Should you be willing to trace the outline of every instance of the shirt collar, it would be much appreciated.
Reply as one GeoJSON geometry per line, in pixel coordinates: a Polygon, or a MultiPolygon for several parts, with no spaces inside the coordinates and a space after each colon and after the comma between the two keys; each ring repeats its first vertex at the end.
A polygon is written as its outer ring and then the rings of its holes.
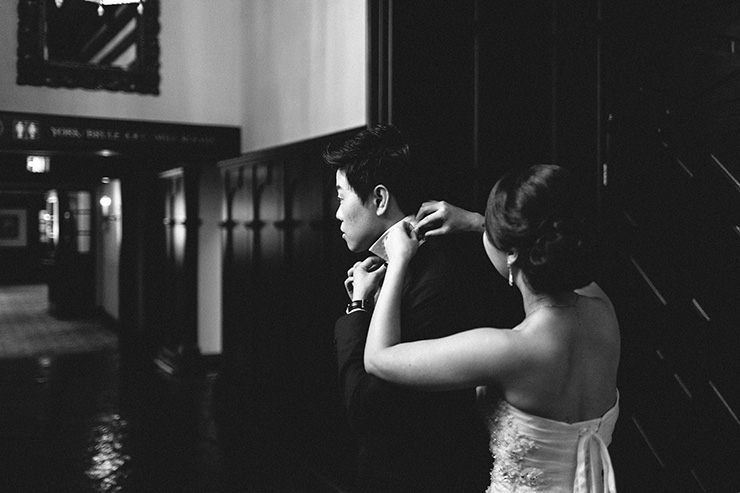
{"type": "MultiPolygon", "coordinates": [[[[384,242],[391,228],[397,224],[404,221],[409,223],[415,227],[418,222],[413,214],[405,217],[386,230],[369,248],[370,253],[374,254],[382,259],[387,263],[388,259],[385,249],[384,242]]],[[[422,239],[419,244],[421,245],[426,240],[422,239]]]]}

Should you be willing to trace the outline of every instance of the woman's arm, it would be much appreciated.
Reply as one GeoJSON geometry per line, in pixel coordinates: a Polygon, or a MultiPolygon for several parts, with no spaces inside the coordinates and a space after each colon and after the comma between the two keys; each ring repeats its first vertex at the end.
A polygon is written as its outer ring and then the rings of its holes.
{"type": "Polygon", "coordinates": [[[387,236],[385,246],[388,259],[385,276],[372,317],[367,337],[364,358],[365,369],[369,373],[374,373],[368,369],[375,363],[372,356],[378,352],[399,343],[400,339],[401,299],[405,274],[409,262],[418,248],[418,241],[415,236],[410,230],[411,225],[403,221],[392,228],[387,236]]]}
{"type": "Polygon", "coordinates": [[[406,343],[400,343],[401,296],[406,268],[416,249],[415,239],[408,228],[389,232],[386,247],[389,257],[385,278],[371,321],[365,348],[364,359],[365,371],[387,381],[429,390],[444,390],[473,387],[483,384],[498,383],[524,363],[525,359],[518,349],[519,331],[491,329],[475,329],[444,338],[406,343]]]}
{"type": "Polygon", "coordinates": [[[369,373],[387,381],[424,390],[450,390],[476,387],[482,385],[501,385],[510,380],[518,370],[525,366],[526,355],[517,351],[517,331],[505,329],[480,328],[473,329],[443,338],[398,344],[380,349],[369,349],[366,345],[365,356],[365,370],[369,373]]]}

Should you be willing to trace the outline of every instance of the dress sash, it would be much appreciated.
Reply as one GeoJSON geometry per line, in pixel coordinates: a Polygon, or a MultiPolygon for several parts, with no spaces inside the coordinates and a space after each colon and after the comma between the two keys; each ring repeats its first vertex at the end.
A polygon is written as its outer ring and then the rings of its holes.
{"type": "Polygon", "coordinates": [[[616,489],[614,472],[607,446],[595,428],[583,428],[579,439],[577,453],[577,468],[574,480],[574,493],[616,493],[616,489]]]}

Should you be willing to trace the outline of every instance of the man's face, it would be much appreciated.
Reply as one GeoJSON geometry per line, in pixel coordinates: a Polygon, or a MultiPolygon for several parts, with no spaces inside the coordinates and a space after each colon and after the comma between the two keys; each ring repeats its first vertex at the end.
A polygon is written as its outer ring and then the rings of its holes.
{"type": "Polygon", "coordinates": [[[339,203],[335,217],[341,222],[340,228],[349,250],[353,252],[360,252],[367,251],[370,247],[385,230],[385,225],[376,213],[376,209],[371,199],[364,203],[351,187],[347,181],[344,171],[336,170],[336,187],[339,203]]]}

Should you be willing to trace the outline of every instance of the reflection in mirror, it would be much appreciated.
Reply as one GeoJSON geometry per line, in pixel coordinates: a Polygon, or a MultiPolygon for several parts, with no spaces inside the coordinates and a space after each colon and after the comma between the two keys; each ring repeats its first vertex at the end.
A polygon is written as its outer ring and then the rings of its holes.
{"type": "Polygon", "coordinates": [[[48,61],[68,62],[122,67],[128,69],[136,60],[137,23],[139,15],[136,5],[118,5],[100,9],[103,15],[98,15],[97,5],[86,1],[76,1],[69,0],[61,3],[57,1],[58,8],[47,8],[46,23],[46,40],[44,58],[48,61]]]}
{"type": "Polygon", "coordinates": [[[158,0],[146,0],[145,4],[111,5],[105,7],[89,0],[19,0],[19,31],[18,84],[72,87],[159,94],[158,0]]]}

